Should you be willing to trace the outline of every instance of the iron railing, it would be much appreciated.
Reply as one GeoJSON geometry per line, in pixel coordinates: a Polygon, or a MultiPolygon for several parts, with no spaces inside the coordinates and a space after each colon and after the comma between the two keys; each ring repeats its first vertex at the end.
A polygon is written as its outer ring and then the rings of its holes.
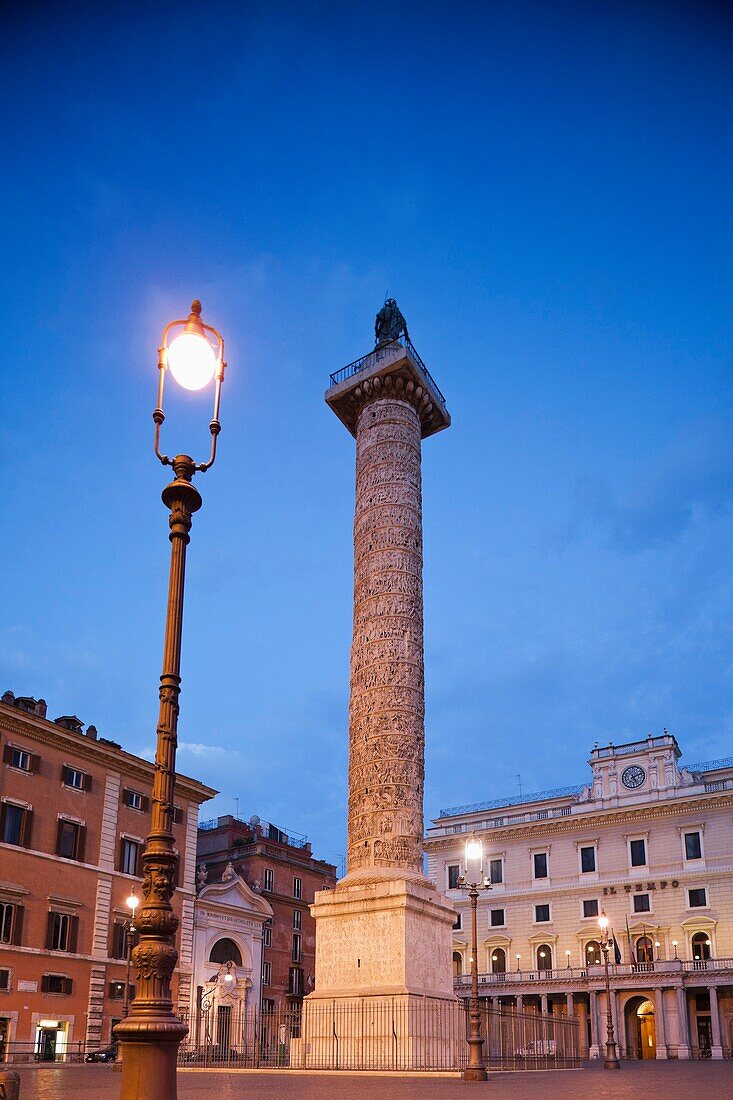
{"type": "Polygon", "coordinates": [[[421,357],[408,337],[405,335],[396,339],[378,345],[370,352],[330,375],[330,382],[332,386],[344,381],[360,372],[366,368],[375,365],[383,357],[387,350],[401,348],[407,351],[409,355],[425,376],[434,390],[442,406],[446,405],[446,400],[429,371],[421,357]]]}
{"type": "MultiPolygon", "coordinates": [[[[507,970],[503,972],[487,972],[478,974],[479,986],[503,986],[546,981],[575,982],[591,979],[604,980],[605,970],[602,964],[590,963],[583,967],[560,967],[543,970],[507,970]]],[[[690,960],[674,959],[615,964],[609,964],[609,975],[620,977],[641,974],[649,975],[656,974],[668,978],[670,974],[678,974],[704,971],[711,972],[733,972],[733,957],[690,960]]],[[[470,989],[471,979],[469,973],[454,977],[454,990],[461,995],[470,989]]]]}
{"type": "Polygon", "coordinates": [[[68,1043],[64,1040],[24,1042],[0,1039],[0,1064],[69,1064],[80,1063],[90,1060],[114,1061],[116,1052],[116,1044],[94,1042],[76,1041],[68,1043]]]}
{"type": "MultiPolygon", "coordinates": [[[[179,1050],[179,1066],[237,1068],[294,1068],[307,1070],[424,1071],[460,1071],[467,1063],[468,1010],[465,1001],[408,1001],[398,997],[371,997],[347,1002],[323,1001],[271,1012],[248,1011],[240,1002],[220,1000],[188,1019],[189,1034],[179,1050]]],[[[564,1017],[481,1007],[486,1065],[501,1069],[568,1068],[579,1065],[581,1055],[578,1022],[564,1017]]]]}

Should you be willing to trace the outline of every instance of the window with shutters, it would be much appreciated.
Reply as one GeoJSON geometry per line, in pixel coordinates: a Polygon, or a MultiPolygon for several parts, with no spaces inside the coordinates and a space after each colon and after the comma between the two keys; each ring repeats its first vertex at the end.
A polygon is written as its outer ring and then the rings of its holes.
{"type": "Polygon", "coordinates": [[[47,940],[46,945],[48,950],[74,953],[76,950],[76,945],[78,918],[71,914],[50,910],[48,916],[47,940]]]}
{"type": "Polygon", "coordinates": [[[22,920],[23,908],[16,903],[0,901],[0,943],[12,945],[19,945],[22,920]]]}
{"type": "Polygon", "coordinates": [[[125,789],[123,792],[123,801],[125,805],[132,809],[143,812],[147,812],[149,801],[142,793],[131,789],[125,789]]]}
{"type": "Polygon", "coordinates": [[[41,982],[41,991],[45,993],[69,995],[73,990],[73,980],[65,975],[55,974],[43,974],[41,982]]]}
{"type": "Polygon", "coordinates": [[[134,876],[138,876],[139,855],[141,847],[140,843],[131,839],[123,837],[121,840],[120,857],[120,872],[134,876]]]}
{"type": "Polygon", "coordinates": [[[61,818],[58,823],[57,849],[56,854],[63,858],[82,861],[84,854],[83,849],[84,827],[77,823],[61,818]]]}
{"type": "Polygon", "coordinates": [[[30,772],[31,770],[32,754],[26,750],[11,746],[10,758],[8,762],[12,767],[23,771],[30,772]]]}
{"type": "Polygon", "coordinates": [[[263,985],[270,985],[271,981],[271,964],[268,960],[262,963],[262,981],[263,985]]]}
{"type": "Polygon", "coordinates": [[[293,910],[293,928],[297,930],[301,930],[302,926],[302,911],[298,910],[293,910]]]}
{"type": "Polygon", "coordinates": [[[174,805],[172,814],[172,818],[173,824],[179,824],[183,823],[184,818],[184,814],[182,809],[179,805],[174,805]]]}
{"type": "Polygon", "coordinates": [[[0,838],[6,843],[19,846],[28,847],[30,842],[30,830],[32,811],[22,806],[9,802],[3,802],[0,807],[0,838]]]}
{"type": "Polygon", "coordinates": [[[271,920],[267,921],[263,928],[263,947],[270,947],[272,943],[272,931],[271,920]]]}
{"type": "Polygon", "coordinates": [[[684,833],[685,860],[698,860],[702,858],[702,850],[701,835],[699,831],[684,833]]]}
{"type": "Polygon", "coordinates": [[[263,889],[269,892],[273,892],[274,888],[274,873],[272,868],[264,868],[264,878],[263,889]]]}
{"type": "Polygon", "coordinates": [[[288,990],[289,994],[297,996],[302,996],[304,992],[304,973],[301,967],[290,967],[289,971],[288,990]]]}
{"type": "Polygon", "coordinates": [[[447,889],[458,889],[461,875],[460,864],[449,864],[446,866],[447,882],[447,889]]]}
{"type": "Polygon", "coordinates": [[[302,899],[302,878],[295,876],[293,879],[293,897],[297,899],[302,899]]]}
{"type": "Polygon", "coordinates": [[[489,877],[492,884],[498,884],[503,882],[503,857],[490,860],[489,865],[489,877]]]}
{"type": "Polygon", "coordinates": [[[75,789],[87,791],[91,789],[91,776],[83,771],[64,764],[62,768],[62,781],[65,786],[75,789]]]}
{"type": "Polygon", "coordinates": [[[295,932],[292,936],[292,952],[291,957],[293,962],[300,962],[301,958],[301,935],[295,932]]]}

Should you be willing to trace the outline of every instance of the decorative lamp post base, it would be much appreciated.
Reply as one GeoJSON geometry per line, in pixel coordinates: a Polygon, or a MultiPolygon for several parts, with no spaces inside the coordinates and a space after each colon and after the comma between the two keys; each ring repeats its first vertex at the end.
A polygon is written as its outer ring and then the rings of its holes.
{"type": "Polygon", "coordinates": [[[116,1028],[122,1053],[122,1066],[124,1070],[124,1090],[121,1095],[139,1100],[159,1100],[176,1097],[176,1074],[178,1047],[189,1030],[177,1017],[167,1016],[128,1018],[116,1028]]]}
{"type": "Polygon", "coordinates": [[[615,1069],[617,1070],[621,1068],[619,1059],[617,1053],[616,1042],[608,1042],[606,1045],[606,1054],[604,1060],[604,1069],[615,1069]]]}

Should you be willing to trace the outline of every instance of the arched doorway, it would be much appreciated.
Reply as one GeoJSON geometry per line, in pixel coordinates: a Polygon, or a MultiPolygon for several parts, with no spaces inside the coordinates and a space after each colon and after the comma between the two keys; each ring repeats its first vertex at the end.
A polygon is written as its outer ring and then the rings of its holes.
{"type": "Polygon", "coordinates": [[[636,940],[636,956],[638,964],[648,964],[653,963],[654,959],[653,950],[653,942],[649,936],[643,935],[636,940]]]}
{"type": "Polygon", "coordinates": [[[708,934],[703,932],[696,932],[692,938],[692,952],[694,961],[706,961],[710,959],[711,955],[711,942],[708,934]]]}
{"type": "Polygon", "coordinates": [[[452,954],[453,974],[454,978],[462,976],[463,972],[463,959],[462,954],[458,951],[454,951],[452,954]]]}
{"type": "Polygon", "coordinates": [[[627,1057],[648,1060],[656,1059],[656,1032],[654,1008],[654,1003],[644,996],[640,995],[629,999],[625,1007],[626,1038],[627,1057]]]}
{"type": "Polygon", "coordinates": [[[552,952],[550,946],[546,944],[542,944],[538,946],[536,953],[537,970],[542,972],[552,970],[552,952]]]}
{"type": "Polygon", "coordinates": [[[599,942],[595,940],[591,940],[586,944],[585,955],[586,965],[601,965],[602,963],[601,950],[599,942]]]}
{"type": "Polygon", "coordinates": [[[504,974],[506,971],[506,954],[503,948],[497,947],[492,950],[491,957],[491,972],[497,974],[504,974]]]}

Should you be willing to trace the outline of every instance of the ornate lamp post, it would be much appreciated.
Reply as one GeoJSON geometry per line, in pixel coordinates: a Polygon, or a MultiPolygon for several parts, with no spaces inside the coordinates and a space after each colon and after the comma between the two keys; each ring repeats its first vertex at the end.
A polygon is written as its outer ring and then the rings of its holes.
{"type": "Polygon", "coordinates": [[[462,1077],[466,1081],[487,1081],[487,1074],[484,1062],[478,990],[477,927],[477,903],[480,889],[490,889],[491,881],[483,876],[482,844],[480,840],[473,838],[466,841],[465,850],[465,872],[459,881],[459,886],[467,891],[471,902],[472,922],[471,991],[469,1003],[469,1060],[462,1077]]]}
{"type": "Polygon", "coordinates": [[[608,933],[609,921],[603,912],[598,921],[600,932],[600,944],[604,959],[606,995],[607,999],[607,1028],[606,1055],[604,1062],[604,1069],[620,1069],[620,1062],[618,1058],[614,1032],[613,1016],[611,1003],[609,969],[609,951],[612,941],[608,933]]]}
{"type": "Polygon", "coordinates": [[[188,319],[171,322],[164,330],[158,360],[158,402],[152,416],[155,424],[154,452],[163,465],[172,466],[175,479],[163,489],[162,500],[170,512],[171,559],[162,674],[160,678],[156,756],[152,800],[152,821],[143,855],[142,906],[136,926],[141,938],[131,955],[137,972],[136,995],[127,1017],[115,1030],[122,1047],[123,1061],[120,1100],[176,1100],[176,1063],[178,1046],[189,1029],[174,1015],[170,980],[178,957],[173,941],[178,922],[171,905],[178,856],[172,831],[184,586],[186,553],[193,514],[202,506],[201,496],[191,482],[196,471],[207,471],[215,463],[220,396],[225,370],[223,337],[201,320],[201,302],[194,301],[188,319]],[[211,447],[208,461],[197,464],[189,455],[179,454],[172,459],[160,452],[160,429],[165,419],[163,397],[165,376],[168,368],[178,383],[191,390],[199,390],[215,379],[213,417],[210,423],[211,447]]]}
{"type": "Polygon", "coordinates": [[[129,897],[127,898],[126,903],[130,911],[130,915],[126,925],[125,933],[126,947],[126,975],[123,1004],[123,1018],[127,1017],[129,1010],[129,1001],[131,957],[133,942],[136,931],[135,924],[135,913],[139,900],[133,889],[129,897]]]}

